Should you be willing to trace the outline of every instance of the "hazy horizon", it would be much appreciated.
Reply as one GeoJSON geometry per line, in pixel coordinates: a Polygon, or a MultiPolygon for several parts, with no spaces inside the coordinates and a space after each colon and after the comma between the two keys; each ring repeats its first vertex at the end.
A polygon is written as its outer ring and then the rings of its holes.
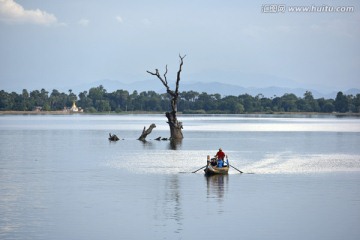
{"type": "Polygon", "coordinates": [[[178,69],[179,54],[185,55],[182,79],[183,83],[200,82],[218,82],[245,87],[268,87],[273,86],[293,88],[323,89],[325,92],[355,88],[360,89],[360,46],[359,11],[360,3],[356,1],[323,1],[315,4],[311,1],[294,1],[289,4],[284,5],[263,1],[255,1],[244,3],[236,1],[185,1],[181,2],[155,1],[92,1],[78,0],[72,1],[0,0],[0,89],[8,91],[17,91],[21,89],[56,89],[66,86],[84,85],[106,79],[129,83],[151,80],[161,88],[161,83],[148,74],[146,70],[154,71],[157,67],[162,74],[167,63],[169,70],[168,77],[170,82],[174,80],[178,69]],[[297,12],[291,12],[291,6],[310,7],[311,13],[304,10],[297,12]],[[350,7],[350,11],[346,11],[345,7],[350,7]]]}

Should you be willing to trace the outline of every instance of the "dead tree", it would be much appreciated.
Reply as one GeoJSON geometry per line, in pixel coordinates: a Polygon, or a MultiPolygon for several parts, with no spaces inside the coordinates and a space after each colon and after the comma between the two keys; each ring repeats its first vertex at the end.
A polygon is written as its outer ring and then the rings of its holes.
{"type": "Polygon", "coordinates": [[[148,129],[146,129],[145,125],[143,131],[141,135],[141,136],[137,139],[141,141],[145,141],[145,140],[147,136],[148,135],[153,131],[151,130],[157,126],[153,123],[153,124],[150,125],[148,129]]]}
{"type": "Polygon", "coordinates": [[[111,141],[118,141],[119,139],[115,134],[111,135],[113,134],[109,133],[109,138],[107,138],[111,141]]]}
{"type": "Polygon", "coordinates": [[[168,120],[168,122],[170,129],[170,138],[175,140],[176,139],[183,139],[182,128],[183,128],[182,123],[177,120],[177,115],[176,117],[177,109],[177,103],[179,96],[179,88],[180,76],[182,69],[183,63],[183,59],[184,59],[186,55],[183,56],[179,55],[180,61],[179,69],[177,73],[176,86],[174,91],[169,88],[169,85],[167,79],[167,75],[168,69],[166,64],[165,71],[163,78],[160,74],[158,69],[155,69],[155,74],[154,72],[146,71],[150,74],[155,76],[162,82],[166,89],[168,94],[171,96],[171,105],[172,111],[165,114],[168,120]]]}

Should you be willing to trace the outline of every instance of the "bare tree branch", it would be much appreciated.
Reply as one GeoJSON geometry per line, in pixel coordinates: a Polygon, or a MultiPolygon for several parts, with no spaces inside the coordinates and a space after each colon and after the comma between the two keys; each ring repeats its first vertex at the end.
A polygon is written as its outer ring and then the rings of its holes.
{"type": "Polygon", "coordinates": [[[175,97],[176,96],[174,92],[172,91],[168,85],[168,84],[167,80],[166,75],[168,71],[167,66],[166,64],[166,71],[164,75],[164,79],[161,77],[159,72],[158,69],[154,69],[157,71],[155,73],[148,71],[147,72],[152,75],[157,76],[157,77],[163,84],[166,88],[168,94],[169,94],[173,97],[175,97]]]}
{"type": "Polygon", "coordinates": [[[167,82],[166,76],[167,72],[167,65],[166,67],[166,71],[164,75],[165,79],[165,80],[161,77],[158,69],[155,69],[156,72],[155,73],[148,71],[145,72],[151,73],[150,74],[155,76],[162,82],[166,89],[166,92],[170,94],[172,97],[173,95],[173,91],[171,91],[169,86],[167,82]]]}
{"type": "Polygon", "coordinates": [[[167,64],[166,66],[166,70],[163,76],[164,76],[165,82],[167,86],[168,84],[167,80],[166,75],[168,71],[167,64]]]}
{"type": "Polygon", "coordinates": [[[180,76],[182,69],[183,63],[183,59],[187,56],[185,55],[182,57],[179,53],[180,63],[179,69],[177,73],[176,87],[175,92],[176,96],[178,96],[179,84],[180,80],[180,76]]]}

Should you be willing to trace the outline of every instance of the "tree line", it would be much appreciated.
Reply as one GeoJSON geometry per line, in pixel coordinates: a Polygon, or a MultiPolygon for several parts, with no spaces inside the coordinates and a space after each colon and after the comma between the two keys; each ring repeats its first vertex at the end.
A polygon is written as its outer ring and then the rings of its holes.
{"type": "MultiPolygon", "coordinates": [[[[31,91],[30,92],[25,89],[20,93],[13,92],[9,93],[3,90],[0,91],[0,111],[31,111],[39,107],[44,111],[58,111],[71,107],[74,102],[86,112],[94,113],[97,112],[129,112],[136,111],[159,112],[164,112],[169,110],[171,101],[170,96],[166,93],[161,94],[154,91],[145,91],[138,93],[136,90],[130,93],[126,90],[119,90],[109,93],[101,84],[100,86],[91,88],[87,91],[80,92],[77,96],[70,90],[66,94],[55,89],[50,93],[44,89],[31,91]]],[[[330,113],[334,112],[345,113],[349,112],[356,113],[360,113],[360,94],[355,95],[348,95],[338,92],[335,99],[327,99],[321,98],[315,99],[310,91],[306,91],[302,97],[298,97],[294,94],[288,93],[280,97],[276,96],[269,98],[265,97],[261,94],[254,96],[248,94],[244,94],[236,96],[222,96],[219,94],[209,94],[204,92],[200,93],[195,91],[184,91],[179,93],[178,110],[179,112],[195,114],[197,113],[220,114],[234,114],[264,112],[268,113],[277,112],[307,112],[330,113]]]]}

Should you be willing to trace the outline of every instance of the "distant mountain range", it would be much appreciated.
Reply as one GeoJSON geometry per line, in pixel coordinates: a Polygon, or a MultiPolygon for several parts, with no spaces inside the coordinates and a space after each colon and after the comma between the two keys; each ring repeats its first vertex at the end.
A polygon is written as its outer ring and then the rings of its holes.
{"type": "MultiPolygon", "coordinates": [[[[286,93],[292,93],[302,98],[306,91],[311,91],[315,99],[323,97],[327,99],[331,98],[334,99],[340,90],[331,92],[322,92],[315,89],[296,88],[276,87],[277,86],[260,88],[250,87],[243,87],[236,85],[217,82],[180,82],[180,91],[189,91],[204,92],[211,94],[219,93],[223,96],[231,95],[236,96],[243,94],[248,94],[254,96],[261,94],[269,98],[276,96],[282,96],[286,93]]],[[[90,88],[102,85],[108,92],[112,92],[121,89],[129,91],[130,93],[135,90],[139,92],[146,91],[154,91],[158,93],[166,92],[164,87],[161,82],[156,79],[134,82],[130,83],[125,83],[114,80],[101,80],[87,84],[83,84],[70,87],[60,90],[66,92],[70,89],[77,94],[83,91],[88,91],[90,88]]],[[[360,93],[360,89],[353,88],[342,92],[347,95],[351,94],[354,95],[360,93]]]]}

